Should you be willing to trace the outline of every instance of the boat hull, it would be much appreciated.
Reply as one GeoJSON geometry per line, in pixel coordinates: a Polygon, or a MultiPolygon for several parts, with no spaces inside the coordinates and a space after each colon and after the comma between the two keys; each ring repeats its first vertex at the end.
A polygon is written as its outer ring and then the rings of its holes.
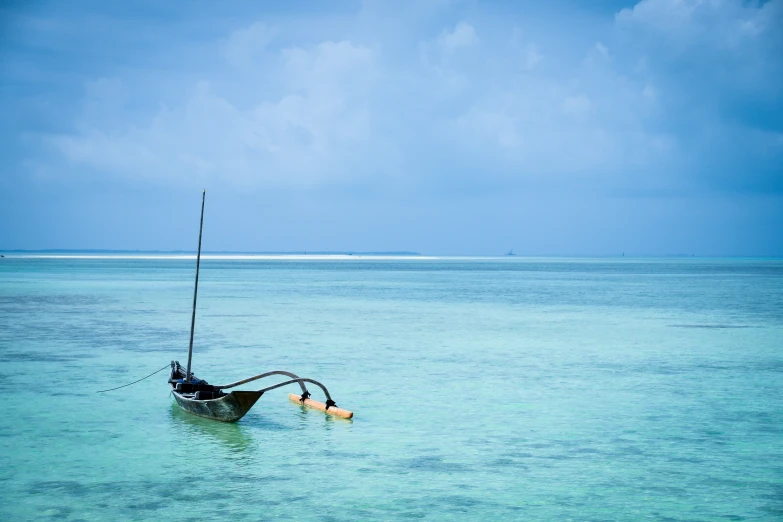
{"type": "Polygon", "coordinates": [[[224,422],[235,422],[242,418],[252,407],[264,392],[254,391],[234,391],[216,399],[206,400],[197,400],[185,397],[175,391],[171,391],[178,405],[184,410],[195,415],[224,422]]]}

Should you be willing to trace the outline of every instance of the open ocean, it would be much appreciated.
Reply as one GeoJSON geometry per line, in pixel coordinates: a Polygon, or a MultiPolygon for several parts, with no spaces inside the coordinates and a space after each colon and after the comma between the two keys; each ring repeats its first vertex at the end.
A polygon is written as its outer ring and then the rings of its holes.
{"type": "Polygon", "coordinates": [[[169,395],[166,371],[116,392],[95,392],[141,378],[175,359],[186,363],[195,265],[194,259],[0,259],[0,381],[3,393],[0,423],[0,520],[287,520],[310,521],[347,520],[783,520],[783,261],[755,259],[538,259],[534,258],[286,260],[202,259],[193,363],[196,375],[219,384],[273,369],[285,369],[324,382],[339,406],[355,411],[354,421],[335,419],[287,401],[295,386],[266,393],[243,420],[229,425],[181,413],[169,395]]]}

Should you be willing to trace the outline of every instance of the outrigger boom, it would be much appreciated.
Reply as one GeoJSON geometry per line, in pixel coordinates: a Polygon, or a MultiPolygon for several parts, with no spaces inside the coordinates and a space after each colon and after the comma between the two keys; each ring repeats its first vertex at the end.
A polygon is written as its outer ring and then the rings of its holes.
{"type": "Polygon", "coordinates": [[[293,384],[299,384],[302,396],[290,394],[289,398],[298,402],[302,405],[322,411],[330,415],[348,419],[354,417],[352,412],[337,407],[325,386],[319,382],[308,378],[302,378],[290,372],[279,370],[264,373],[225,385],[211,385],[191,373],[191,369],[197,298],[205,197],[203,190],[193,305],[189,347],[188,352],[187,367],[183,368],[178,361],[172,361],[168,383],[177,403],[183,410],[196,415],[225,422],[235,422],[243,417],[265,392],[293,384]],[[237,390],[226,393],[222,391],[257,380],[276,375],[287,376],[288,380],[254,391],[237,390]],[[313,384],[322,390],[326,398],[326,402],[322,403],[311,399],[305,383],[313,384]]]}

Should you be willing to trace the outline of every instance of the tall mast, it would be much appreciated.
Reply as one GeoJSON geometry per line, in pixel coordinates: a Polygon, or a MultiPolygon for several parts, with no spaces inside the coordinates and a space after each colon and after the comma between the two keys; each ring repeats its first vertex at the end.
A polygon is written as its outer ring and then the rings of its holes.
{"type": "Polygon", "coordinates": [[[194,333],[196,310],[199,271],[203,224],[204,210],[205,194],[205,190],[202,191],[202,201],[200,225],[196,272],[193,305],[191,326],[189,347],[187,367],[186,380],[185,382],[191,382],[191,367],[192,353],[194,333]]]}

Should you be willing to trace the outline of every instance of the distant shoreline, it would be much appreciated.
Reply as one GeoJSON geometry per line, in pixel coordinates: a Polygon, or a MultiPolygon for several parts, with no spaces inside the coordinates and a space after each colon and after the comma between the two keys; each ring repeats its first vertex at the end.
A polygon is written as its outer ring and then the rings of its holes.
{"type": "MultiPolygon", "coordinates": [[[[266,252],[253,253],[233,252],[208,252],[201,255],[202,260],[247,261],[257,260],[262,261],[329,261],[372,260],[429,261],[433,260],[448,261],[465,261],[470,260],[522,262],[601,262],[616,261],[633,263],[637,262],[696,261],[717,261],[724,260],[743,261],[760,260],[781,261],[783,258],[774,256],[708,256],[674,255],[645,255],[631,256],[609,255],[524,255],[507,256],[501,254],[493,255],[424,255],[414,252],[266,252]]],[[[4,259],[140,260],[195,260],[197,252],[174,251],[49,250],[0,250],[4,259]]]]}
{"type": "MultiPolygon", "coordinates": [[[[440,259],[432,256],[392,254],[261,254],[223,254],[210,253],[201,255],[201,260],[313,260],[427,260],[440,259]]],[[[75,253],[57,253],[51,252],[43,253],[21,252],[15,252],[6,257],[12,259],[68,259],[141,260],[191,260],[196,258],[196,253],[75,253]]]]}
{"type": "MultiPolygon", "coordinates": [[[[21,249],[12,249],[4,250],[0,249],[1,253],[44,255],[185,255],[196,254],[196,250],[123,250],[101,249],[35,249],[31,250],[21,249]]],[[[261,255],[279,256],[284,255],[344,255],[349,256],[353,255],[392,256],[421,256],[419,252],[405,251],[306,251],[301,250],[297,251],[203,251],[204,255],[256,256],[261,255]]]]}

